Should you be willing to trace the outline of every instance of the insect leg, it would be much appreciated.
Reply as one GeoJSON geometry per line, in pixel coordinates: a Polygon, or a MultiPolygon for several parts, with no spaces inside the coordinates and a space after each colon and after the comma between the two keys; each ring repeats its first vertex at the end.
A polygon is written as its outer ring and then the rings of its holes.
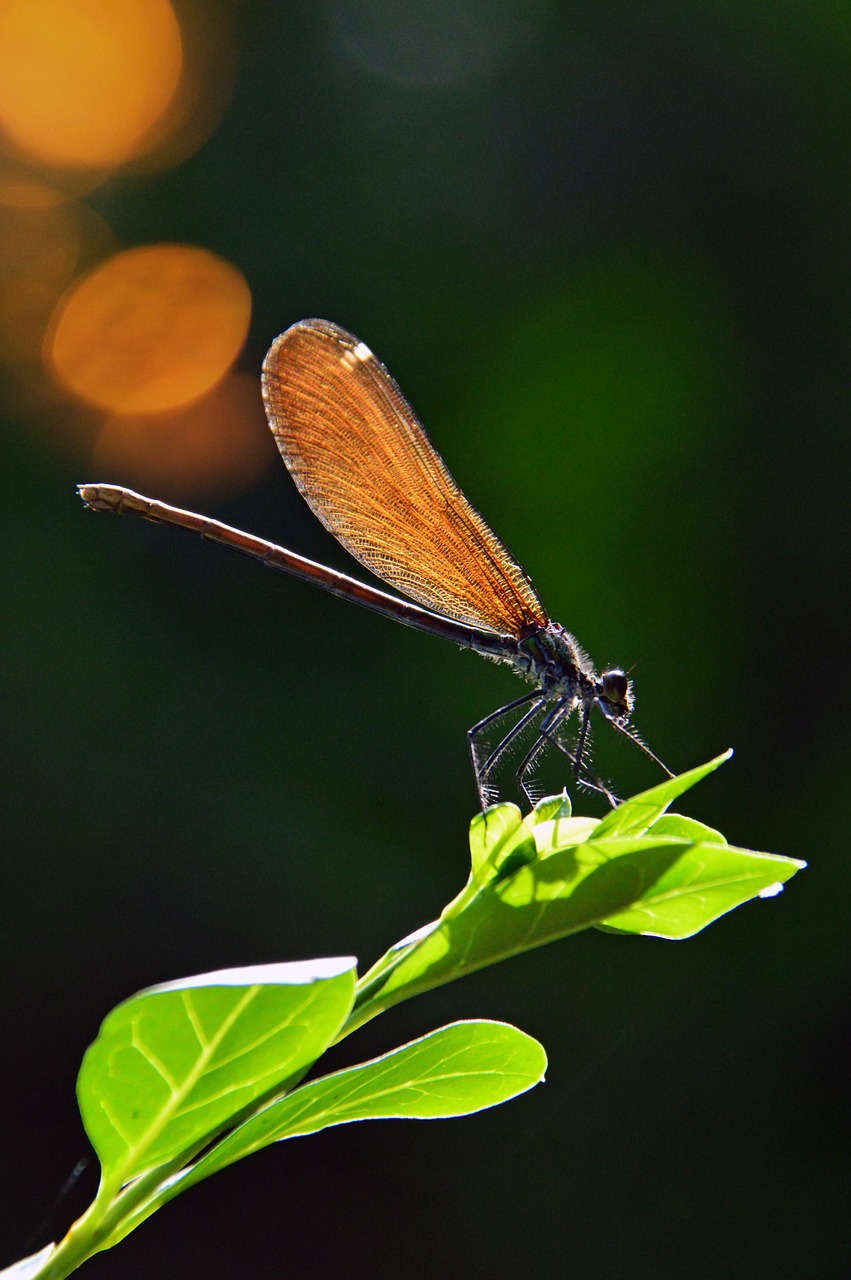
{"type": "MultiPolygon", "coordinates": [[[[591,773],[583,761],[579,761],[579,765],[577,769],[578,752],[571,751],[566,744],[556,737],[551,731],[547,731],[546,736],[547,740],[553,743],[570,761],[573,767],[573,772],[578,785],[604,796],[612,808],[616,808],[620,802],[618,798],[605,783],[602,779],[591,773]]],[[[587,729],[585,737],[587,742],[587,729]]]]}
{"type": "Polygon", "coordinates": [[[492,713],[476,724],[468,732],[468,745],[481,807],[485,809],[490,798],[488,794],[488,778],[495,765],[517,736],[538,713],[545,704],[545,699],[541,696],[540,689],[521,696],[497,711],[492,713]],[[504,715],[530,702],[534,704],[491,752],[484,761],[480,763],[479,739],[483,731],[504,715]]]}
{"type": "Polygon", "coordinates": [[[573,693],[562,696],[546,716],[539,729],[539,736],[518,767],[516,776],[518,785],[532,808],[534,808],[535,800],[525,781],[526,775],[530,773],[539,755],[549,743],[553,742],[562,747],[556,738],[551,736],[572,710],[573,693]]]}

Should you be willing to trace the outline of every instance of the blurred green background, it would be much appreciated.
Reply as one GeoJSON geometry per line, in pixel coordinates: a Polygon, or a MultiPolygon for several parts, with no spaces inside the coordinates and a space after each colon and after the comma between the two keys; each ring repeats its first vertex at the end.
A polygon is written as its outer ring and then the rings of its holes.
{"type": "MultiPolygon", "coordinates": [[[[839,3],[560,4],[553,0],[176,4],[186,50],[215,30],[218,58],[200,66],[221,97],[204,139],[164,164],[118,166],[81,194],[82,208],[108,230],[81,269],[122,248],[173,241],[208,248],[245,275],[254,309],[237,370],[255,380],[271,338],[305,315],[335,319],[367,342],[400,382],[458,481],[529,571],[553,617],[575,632],[598,664],[635,665],[637,727],[671,768],[685,769],[732,745],[738,754],[683,804],[739,844],[809,859],[811,865],[778,900],[746,906],[685,945],[589,934],[524,957],[394,1011],[339,1048],[334,1064],[360,1060],[459,1016],[505,1018],[542,1040],[551,1056],[547,1084],[506,1107],[455,1123],[355,1125],[262,1153],[179,1200],[86,1271],[100,1276],[413,1277],[841,1277],[851,1269],[845,1115],[848,1082],[847,847],[833,832],[847,797],[848,473],[851,313],[851,10],[839,3]]],[[[101,466],[91,419],[70,397],[30,394],[49,377],[6,357],[2,463],[2,1121],[1,1261],[17,1258],[86,1144],[72,1094],[79,1059],[112,1005],[149,983],[227,966],[355,952],[364,964],[437,913],[466,877],[466,830],[475,805],[464,734],[470,723],[523,691],[510,673],[166,528],[84,512],[73,485],[95,479],[142,486],[144,466],[101,466]]],[[[364,577],[308,512],[258,422],[256,478],[195,494],[191,467],[157,492],[364,577]]],[[[599,761],[625,794],[658,778],[638,753],[598,733],[599,761]]],[[[50,1228],[59,1233],[93,1191],[93,1173],[50,1228]]]]}

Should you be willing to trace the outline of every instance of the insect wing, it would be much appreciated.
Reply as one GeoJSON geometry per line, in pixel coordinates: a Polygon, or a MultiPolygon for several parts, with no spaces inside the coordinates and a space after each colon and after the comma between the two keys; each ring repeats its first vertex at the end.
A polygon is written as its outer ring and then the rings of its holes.
{"type": "Polygon", "coordinates": [[[322,320],[302,320],[275,340],[264,362],[263,391],[269,422],[279,449],[302,495],[324,525],[356,559],[385,581],[429,609],[472,626],[524,637],[547,624],[548,616],[528,576],[457,485],[392,377],[364,343],[338,326],[322,320]]]}

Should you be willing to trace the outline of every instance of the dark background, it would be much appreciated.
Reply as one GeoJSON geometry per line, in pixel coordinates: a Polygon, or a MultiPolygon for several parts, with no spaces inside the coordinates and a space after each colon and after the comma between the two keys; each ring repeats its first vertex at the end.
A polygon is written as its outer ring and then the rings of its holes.
{"type": "MultiPolygon", "coordinates": [[[[216,133],[184,163],[160,174],[120,176],[88,197],[123,245],[180,240],[215,250],[246,274],[255,308],[240,368],[256,377],[270,339],[303,315],[330,317],[362,336],[398,378],[458,480],[532,575],[552,615],[575,632],[599,664],[635,665],[638,728],[678,771],[734,745],[738,754],[681,806],[742,845],[810,860],[780,899],[747,906],[685,944],[587,934],[497,967],[390,1013],[341,1047],[333,1063],[357,1061],[460,1016],[508,1019],[542,1040],[551,1058],[547,1084],[506,1107],[453,1123],[355,1125],[267,1151],[186,1195],[87,1268],[92,1276],[505,1277],[841,1277],[851,1266],[843,1120],[848,1083],[847,844],[833,833],[848,796],[847,541],[851,309],[851,19],[837,2],[756,4],[360,3],[256,4],[230,8],[235,91],[216,133]]],[[[73,492],[82,479],[135,483],[133,474],[91,475],[86,454],[21,412],[3,421],[2,519],[2,1181],[0,1235],[5,1262],[18,1256],[85,1145],[72,1091],[80,1057],[110,1007],[149,983],[227,966],[355,952],[365,964],[436,913],[463,883],[474,798],[463,733],[474,720],[522,691],[509,673],[170,530],[86,514],[73,492]]],[[[208,512],[348,570],[353,568],[302,503],[269,443],[269,472],[250,490],[210,499],[208,512]]],[[[658,780],[644,760],[600,734],[600,759],[625,793],[658,780]]],[[[82,1205],[60,1210],[54,1236],[82,1205]]]]}

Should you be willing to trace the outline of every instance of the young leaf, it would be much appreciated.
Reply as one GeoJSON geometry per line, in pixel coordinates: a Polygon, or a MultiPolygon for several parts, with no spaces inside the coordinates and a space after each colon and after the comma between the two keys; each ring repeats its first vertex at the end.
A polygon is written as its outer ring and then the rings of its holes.
{"type": "Polygon", "coordinates": [[[312,1063],[335,1037],[350,1008],[356,979],[353,958],[233,969],[172,982],[144,991],[112,1010],[85,1056],[78,1080],[78,1099],[85,1127],[102,1163],[105,1182],[117,1188],[133,1178],[204,1144],[277,1085],[312,1063]]]}
{"type": "Polygon", "coordinates": [[[570,799],[566,791],[564,791],[558,795],[541,799],[534,807],[533,812],[536,824],[556,818],[569,818],[572,814],[572,807],[570,799]]]}
{"type": "MultiPolygon", "coordinates": [[[[398,1001],[496,961],[594,925],[616,932],[636,932],[674,938],[688,936],[749,898],[765,894],[795,873],[804,863],[728,847],[720,833],[693,820],[664,812],[673,799],[721,764],[726,755],[627,801],[603,820],[545,816],[558,811],[544,804],[511,830],[511,841],[520,847],[525,829],[535,837],[537,857],[515,865],[508,858],[490,878],[472,876],[466,888],[445,910],[440,919],[380,961],[361,981],[349,1029],[398,1001]]],[[[477,818],[478,867],[488,858],[487,836],[477,818]]],[[[494,827],[502,848],[504,842],[500,826],[494,827]]]]}
{"type": "Polygon", "coordinates": [[[698,843],[726,845],[727,841],[720,832],[692,818],[673,813],[667,812],[651,825],[654,835],[662,834],[680,836],[698,843]]]}
{"type": "Polygon", "coordinates": [[[720,766],[732,756],[732,750],[728,750],[707,763],[668,780],[625,801],[609,813],[601,822],[597,833],[599,838],[643,834],[664,812],[674,800],[720,766]]]}
{"type": "Polygon", "coordinates": [[[191,1168],[173,1178],[158,1199],[158,1204],[237,1160],[276,1141],[312,1133],[331,1126],[371,1119],[438,1119],[470,1114],[509,1100],[543,1080],[547,1057],[540,1043],[509,1024],[478,1020],[451,1024],[376,1059],[311,1082],[278,1099],[229,1134],[191,1168]]]}
{"type": "Polygon", "coordinates": [[[537,856],[535,843],[528,826],[523,821],[519,808],[510,802],[492,806],[471,821],[469,837],[471,856],[471,883],[480,885],[493,876],[532,860],[537,856]]]}

